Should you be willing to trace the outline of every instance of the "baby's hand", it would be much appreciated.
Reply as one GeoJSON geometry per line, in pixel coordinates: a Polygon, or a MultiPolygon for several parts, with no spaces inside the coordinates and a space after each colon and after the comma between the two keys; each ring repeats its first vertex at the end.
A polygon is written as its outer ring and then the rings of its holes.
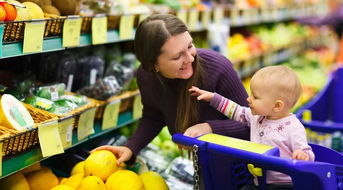
{"type": "Polygon", "coordinates": [[[197,98],[198,100],[211,101],[212,97],[213,99],[214,93],[209,92],[204,90],[199,89],[198,87],[192,86],[189,90],[189,91],[191,94],[191,96],[197,96],[197,98]]]}
{"type": "Polygon", "coordinates": [[[295,150],[292,155],[292,159],[303,160],[308,161],[309,159],[309,155],[300,149],[296,150],[295,150]]]}

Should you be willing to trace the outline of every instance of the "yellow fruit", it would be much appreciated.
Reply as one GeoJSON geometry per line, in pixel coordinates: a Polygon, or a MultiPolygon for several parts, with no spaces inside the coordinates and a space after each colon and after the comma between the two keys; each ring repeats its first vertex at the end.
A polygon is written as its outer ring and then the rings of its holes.
{"type": "Polygon", "coordinates": [[[89,176],[81,180],[81,182],[76,190],[106,190],[106,187],[102,180],[99,177],[95,176],[89,176]]]}
{"type": "Polygon", "coordinates": [[[63,184],[61,183],[67,179],[68,178],[64,177],[58,177],[59,183],[59,184],[63,184]]]}
{"type": "Polygon", "coordinates": [[[26,174],[30,172],[37,171],[41,169],[41,166],[39,162],[37,163],[32,165],[26,168],[21,171],[23,174],[26,174]]]}
{"type": "Polygon", "coordinates": [[[144,190],[144,186],[142,181],[140,177],[135,173],[131,171],[127,170],[119,170],[111,175],[107,180],[106,182],[106,186],[108,190],[144,190]]]}
{"type": "Polygon", "coordinates": [[[117,163],[116,165],[117,160],[114,154],[111,152],[107,150],[101,150],[91,153],[90,155],[85,161],[85,162],[84,168],[85,176],[97,176],[101,178],[104,181],[113,173],[118,170],[118,168],[117,163]]]}
{"type": "Polygon", "coordinates": [[[41,8],[36,4],[32,2],[23,2],[22,4],[26,6],[26,8],[28,11],[29,16],[29,20],[36,19],[42,19],[44,18],[44,14],[41,8]]]}
{"type": "Polygon", "coordinates": [[[30,190],[29,184],[24,176],[21,172],[18,172],[1,180],[0,181],[0,186],[2,190],[30,190]]]}
{"type": "Polygon", "coordinates": [[[67,185],[58,185],[54,187],[50,190],[73,190],[75,189],[67,185]]]}
{"type": "Polygon", "coordinates": [[[144,172],[141,174],[140,175],[141,180],[143,181],[144,187],[145,190],[169,190],[169,188],[165,181],[158,173],[151,171],[146,171],[148,172],[144,172]]]}
{"type": "Polygon", "coordinates": [[[82,162],[79,162],[73,167],[71,171],[71,175],[74,175],[78,173],[84,173],[84,165],[85,161],[80,161],[82,162]]]}
{"type": "Polygon", "coordinates": [[[84,176],[84,174],[82,173],[78,173],[80,174],[76,174],[62,181],[61,184],[67,185],[73,188],[74,189],[76,189],[80,183],[84,176]]]}
{"type": "Polygon", "coordinates": [[[59,184],[58,179],[53,173],[52,173],[50,169],[44,168],[43,169],[29,173],[25,176],[29,184],[30,188],[30,190],[49,190],[53,187],[59,184]]]}

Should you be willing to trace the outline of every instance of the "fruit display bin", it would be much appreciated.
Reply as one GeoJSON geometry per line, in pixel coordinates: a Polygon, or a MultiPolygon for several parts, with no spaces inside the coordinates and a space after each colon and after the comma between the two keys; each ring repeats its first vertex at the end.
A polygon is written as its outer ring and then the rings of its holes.
{"type": "Polygon", "coordinates": [[[32,117],[35,123],[35,124],[32,129],[27,130],[27,131],[20,132],[12,136],[7,137],[0,140],[0,143],[2,143],[2,155],[5,159],[27,150],[33,147],[39,143],[38,136],[38,126],[48,122],[55,121],[59,120],[58,119],[55,115],[43,110],[34,107],[28,104],[23,103],[32,117]]]}
{"type": "Polygon", "coordinates": [[[337,131],[343,133],[343,82],[343,68],[340,68],[333,72],[328,81],[328,82],[321,92],[316,95],[311,101],[299,109],[296,114],[301,121],[305,127],[315,131],[327,133],[333,133],[337,131]]]}
{"type": "MultiPolygon", "coordinates": [[[[81,16],[82,21],[81,26],[81,33],[91,33],[92,23],[92,19],[97,16],[81,16]]],[[[115,30],[119,29],[120,15],[107,15],[107,29],[110,30],[115,30]]]]}
{"type": "Polygon", "coordinates": [[[245,177],[249,175],[246,168],[247,164],[252,164],[252,168],[249,167],[249,171],[253,171],[261,169],[262,176],[258,178],[260,189],[266,189],[265,181],[266,175],[266,170],[272,170],[284,173],[288,175],[292,178],[293,186],[295,190],[311,189],[343,189],[343,155],[335,151],[319,145],[310,144],[316,156],[314,162],[294,160],[284,158],[280,158],[278,149],[272,147],[234,138],[213,134],[209,134],[195,138],[188,137],[181,134],[174,134],[173,141],[181,145],[197,150],[195,155],[198,157],[196,165],[200,167],[200,180],[206,190],[223,189],[239,189],[243,184],[252,184],[252,178],[245,177]],[[241,165],[243,168],[237,170],[237,165],[241,165]]]}
{"type": "Polygon", "coordinates": [[[132,107],[134,98],[138,93],[139,95],[139,90],[134,90],[136,91],[128,91],[123,93],[119,95],[113,96],[108,99],[105,101],[98,100],[98,106],[96,112],[95,118],[98,119],[102,119],[106,106],[107,105],[117,100],[120,100],[121,103],[120,104],[119,113],[121,113],[127,110],[132,107]]]}
{"type": "Polygon", "coordinates": [[[13,21],[5,22],[4,24],[3,41],[4,43],[13,42],[17,42],[23,40],[24,37],[25,25],[26,22],[35,22],[46,21],[44,35],[44,37],[62,36],[63,28],[63,24],[66,18],[67,17],[58,17],[52,18],[54,17],[49,16],[50,18],[28,21],[13,21]]]}

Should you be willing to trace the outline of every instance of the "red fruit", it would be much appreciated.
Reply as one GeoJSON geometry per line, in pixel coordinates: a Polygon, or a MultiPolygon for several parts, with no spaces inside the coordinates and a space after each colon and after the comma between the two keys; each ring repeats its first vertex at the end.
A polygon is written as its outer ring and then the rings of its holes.
{"type": "Polygon", "coordinates": [[[15,20],[15,19],[17,15],[17,11],[15,7],[15,6],[12,5],[8,3],[4,2],[0,3],[0,4],[4,9],[6,13],[6,17],[5,17],[4,21],[11,21],[15,20]]]}

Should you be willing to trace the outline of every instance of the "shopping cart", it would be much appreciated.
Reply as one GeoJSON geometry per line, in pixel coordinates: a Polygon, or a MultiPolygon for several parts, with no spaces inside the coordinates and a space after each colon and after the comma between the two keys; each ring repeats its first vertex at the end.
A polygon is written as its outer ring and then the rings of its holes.
{"type": "Polygon", "coordinates": [[[343,132],[343,68],[339,68],[331,75],[329,80],[327,84],[322,91],[317,94],[311,101],[297,111],[296,115],[300,119],[304,126],[312,130],[320,132],[332,133],[336,131],[343,132]]]}
{"type": "Polygon", "coordinates": [[[234,138],[213,134],[209,134],[195,138],[188,137],[181,134],[174,134],[173,141],[183,146],[190,147],[194,151],[195,172],[200,167],[200,177],[195,173],[195,187],[198,185],[196,180],[201,179],[206,190],[216,190],[239,189],[242,185],[252,183],[252,178],[248,177],[249,173],[246,168],[247,164],[252,164],[255,168],[250,168],[254,174],[259,174],[255,170],[262,169],[262,175],[259,179],[260,189],[266,189],[265,182],[266,170],[272,170],[284,173],[291,176],[293,184],[295,190],[343,190],[343,155],[333,150],[318,145],[310,144],[316,156],[315,162],[294,160],[284,158],[280,158],[278,149],[272,147],[234,138]],[[237,169],[241,166],[244,168],[237,169]]]}

